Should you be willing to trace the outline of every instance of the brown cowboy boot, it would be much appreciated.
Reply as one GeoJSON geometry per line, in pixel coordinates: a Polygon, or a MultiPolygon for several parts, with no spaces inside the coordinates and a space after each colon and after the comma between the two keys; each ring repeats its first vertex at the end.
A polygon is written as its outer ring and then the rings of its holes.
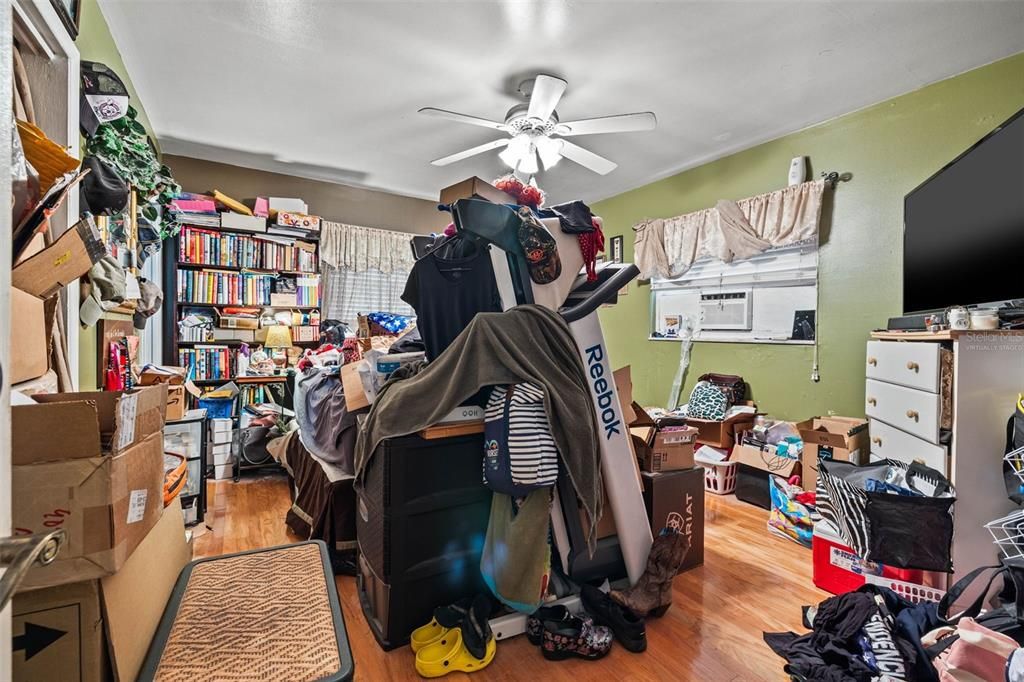
{"type": "Polygon", "coordinates": [[[672,531],[664,531],[654,539],[645,571],[635,585],[623,591],[612,590],[609,595],[617,602],[641,617],[653,616],[661,617],[672,604],[672,582],[689,549],[689,540],[685,535],[672,531]]]}

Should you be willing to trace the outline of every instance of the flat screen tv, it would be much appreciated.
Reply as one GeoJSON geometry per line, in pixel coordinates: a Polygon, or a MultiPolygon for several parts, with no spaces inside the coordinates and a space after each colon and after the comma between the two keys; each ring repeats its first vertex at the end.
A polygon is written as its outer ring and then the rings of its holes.
{"type": "Polygon", "coordinates": [[[905,314],[940,310],[952,305],[975,305],[1024,298],[1024,109],[962,154],[907,195],[904,204],[903,306],[905,314]]]}

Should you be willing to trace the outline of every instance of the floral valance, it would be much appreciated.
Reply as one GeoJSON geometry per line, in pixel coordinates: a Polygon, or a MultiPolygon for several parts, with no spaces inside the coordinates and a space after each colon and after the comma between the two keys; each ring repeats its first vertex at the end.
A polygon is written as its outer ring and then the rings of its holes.
{"type": "Polygon", "coordinates": [[[410,271],[415,261],[410,244],[413,235],[409,233],[350,225],[328,221],[323,221],[321,229],[321,258],[324,262],[333,266],[356,272],[372,270],[387,274],[410,271]]]}
{"type": "Polygon", "coordinates": [[[726,262],[749,258],[768,249],[817,239],[825,180],[818,180],[788,187],[768,193],[736,201],[722,200],[715,207],[671,218],[644,221],[635,226],[635,260],[643,278],[658,277],[676,277],[686,272],[695,261],[706,258],[716,259],[726,262]]]}

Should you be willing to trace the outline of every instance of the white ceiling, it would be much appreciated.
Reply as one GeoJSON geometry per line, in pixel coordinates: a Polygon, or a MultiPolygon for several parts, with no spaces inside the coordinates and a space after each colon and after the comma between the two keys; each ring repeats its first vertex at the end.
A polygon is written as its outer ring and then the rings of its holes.
{"type": "Polygon", "coordinates": [[[490,179],[504,171],[495,151],[446,168],[434,168],[428,161],[500,137],[495,131],[417,115],[418,108],[432,106],[498,120],[517,100],[513,95],[520,77],[544,71],[567,79],[570,86],[557,111],[563,120],[647,110],[659,116],[657,131],[574,138],[578,143],[617,162],[620,168],[602,178],[566,160],[537,179],[555,200],[603,198],[1024,50],[1024,1],[969,1],[597,2],[584,0],[439,2],[295,0],[99,0],[164,151],[434,199],[438,189],[474,174],[490,179]]]}

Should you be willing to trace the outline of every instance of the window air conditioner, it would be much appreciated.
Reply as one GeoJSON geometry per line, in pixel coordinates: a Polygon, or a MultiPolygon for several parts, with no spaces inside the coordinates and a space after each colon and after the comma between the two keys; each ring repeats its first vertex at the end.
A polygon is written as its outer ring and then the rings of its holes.
{"type": "Polygon", "coordinates": [[[705,330],[734,330],[749,331],[752,327],[752,293],[750,289],[744,290],[721,291],[714,293],[702,293],[700,299],[700,308],[702,316],[701,328],[705,330]]]}

